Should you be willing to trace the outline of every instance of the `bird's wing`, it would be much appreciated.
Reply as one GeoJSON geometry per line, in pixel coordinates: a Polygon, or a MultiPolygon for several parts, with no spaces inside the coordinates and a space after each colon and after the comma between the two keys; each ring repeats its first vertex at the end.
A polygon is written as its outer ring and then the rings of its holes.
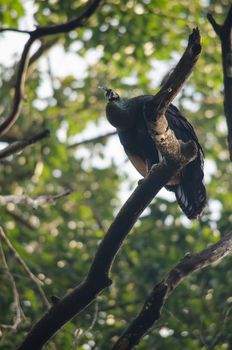
{"type": "Polygon", "coordinates": [[[171,104],[168,109],[166,113],[166,115],[170,128],[175,131],[174,132],[176,137],[184,142],[191,140],[195,141],[198,147],[201,151],[203,156],[204,155],[203,151],[193,127],[188,121],[181,113],[177,107],[171,104]]]}
{"type": "Polygon", "coordinates": [[[203,157],[204,157],[203,151],[194,130],[192,126],[174,105],[170,105],[168,109],[166,114],[170,128],[173,130],[177,138],[185,142],[192,140],[196,143],[198,150],[197,157],[184,168],[181,173],[180,183],[175,186],[167,186],[167,189],[174,191],[179,205],[188,218],[191,219],[196,218],[202,211],[206,203],[206,191],[203,182],[204,173],[203,172],[204,161],[203,157]]]}
{"type": "Polygon", "coordinates": [[[202,172],[200,167],[196,167],[196,165],[191,162],[183,171],[184,173],[179,184],[171,187],[173,188],[167,187],[167,189],[172,189],[175,193],[177,201],[179,205],[185,214],[189,219],[193,219],[200,215],[206,203],[206,190],[202,180],[202,172]]]}
{"type": "Polygon", "coordinates": [[[148,166],[146,161],[138,155],[134,154],[129,151],[125,149],[125,151],[130,161],[137,171],[144,177],[147,175],[148,171],[148,166]]]}
{"type": "Polygon", "coordinates": [[[141,175],[145,177],[150,169],[152,165],[159,162],[158,153],[155,144],[148,133],[145,125],[142,124],[137,127],[125,130],[117,130],[121,144],[122,144],[127,155],[130,161],[136,169],[141,175]]]}

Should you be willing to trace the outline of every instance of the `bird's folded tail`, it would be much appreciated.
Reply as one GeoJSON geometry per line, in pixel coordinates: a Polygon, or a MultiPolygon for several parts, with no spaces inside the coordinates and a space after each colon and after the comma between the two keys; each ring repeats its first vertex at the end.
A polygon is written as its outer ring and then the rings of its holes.
{"type": "Polygon", "coordinates": [[[194,219],[199,215],[200,215],[206,203],[206,191],[204,186],[203,183],[198,184],[198,186],[195,186],[191,187],[188,183],[187,187],[185,183],[180,183],[182,184],[176,185],[174,190],[178,204],[185,214],[189,219],[194,219]]]}

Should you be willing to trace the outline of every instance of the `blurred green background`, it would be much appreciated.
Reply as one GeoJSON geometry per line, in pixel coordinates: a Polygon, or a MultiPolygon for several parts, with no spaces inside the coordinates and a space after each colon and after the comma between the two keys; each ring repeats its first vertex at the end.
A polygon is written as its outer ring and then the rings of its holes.
{"type": "MultiPolygon", "coordinates": [[[[43,283],[47,297],[54,295],[62,296],[85,277],[98,245],[121,205],[135,186],[140,177],[128,163],[116,136],[77,147],[68,147],[75,142],[94,137],[114,130],[105,121],[105,99],[97,85],[108,85],[124,96],[134,96],[145,93],[155,93],[163,77],[176,63],[186,47],[187,38],[193,27],[200,26],[203,50],[194,72],[175,102],[194,126],[204,150],[206,159],[205,167],[208,204],[200,219],[191,222],[183,216],[172,196],[163,190],[144,213],[129,235],[114,264],[112,271],[113,285],[98,297],[81,315],[70,322],[45,346],[46,350],[74,350],[109,349],[128,324],[137,314],[145,298],[153,287],[171,267],[189,251],[196,252],[215,242],[231,229],[232,216],[231,212],[232,202],[231,166],[226,145],[226,126],[223,108],[223,77],[221,63],[220,43],[206,18],[207,12],[212,12],[218,22],[222,23],[229,8],[230,1],[198,0],[148,0],[128,1],[110,0],[105,2],[87,22],[85,26],[67,34],[43,38],[43,45],[50,47],[30,68],[26,85],[26,96],[20,117],[15,125],[2,140],[7,143],[36,133],[45,128],[51,129],[51,137],[26,149],[21,153],[0,162],[0,180],[1,194],[20,194],[24,192],[33,197],[43,194],[56,194],[65,189],[72,189],[72,194],[61,199],[54,205],[33,209],[27,206],[10,204],[0,208],[1,223],[15,248],[33,272],[43,283]]],[[[217,265],[192,275],[177,288],[165,306],[160,320],[139,345],[139,349],[206,350],[232,349],[231,321],[232,293],[231,257],[217,265]]],[[[78,7],[87,1],[66,0],[34,1],[0,0],[0,25],[28,29],[33,24],[43,25],[60,23],[79,15],[78,7]]],[[[16,281],[22,307],[28,320],[15,332],[1,329],[0,350],[12,350],[23,340],[30,324],[39,319],[46,308],[37,290],[7,247],[3,244],[10,270],[16,281]]],[[[3,119],[9,112],[13,97],[14,73],[27,35],[3,33],[0,38],[3,48],[0,66],[0,112],[3,119]],[[17,51],[13,58],[7,53],[11,49],[17,51]]],[[[14,316],[13,296],[10,284],[0,261],[0,323],[12,324],[14,316]]]]}

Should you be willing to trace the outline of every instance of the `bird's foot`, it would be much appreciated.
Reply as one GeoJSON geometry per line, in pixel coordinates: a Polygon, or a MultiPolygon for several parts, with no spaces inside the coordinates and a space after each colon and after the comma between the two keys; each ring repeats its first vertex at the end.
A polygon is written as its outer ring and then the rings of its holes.
{"type": "Polygon", "coordinates": [[[142,180],[141,178],[138,182],[138,185],[141,185],[144,181],[144,177],[142,180]]]}

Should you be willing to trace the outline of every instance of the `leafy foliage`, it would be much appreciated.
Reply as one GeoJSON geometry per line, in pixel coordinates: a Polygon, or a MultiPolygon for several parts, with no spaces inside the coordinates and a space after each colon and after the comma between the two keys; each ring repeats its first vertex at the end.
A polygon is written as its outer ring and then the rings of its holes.
{"type": "MultiPolygon", "coordinates": [[[[188,251],[195,252],[214,242],[230,230],[232,219],[231,209],[232,197],[231,172],[226,143],[226,131],[223,110],[223,80],[221,62],[220,44],[206,18],[206,13],[211,10],[222,23],[230,1],[179,1],[149,0],[127,1],[109,0],[102,6],[82,29],[58,37],[56,47],[64,46],[67,56],[71,51],[76,59],[85,63],[85,69],[76,65],[76,71],[84,70],[80,78],[70,75],[63,77],[52,68],[54,63],[48,53],[52,72],[43,72],[41,60],[32,66],[27,81],[27,98],[18,122],[7,135],[8,139],[20,139],[46,127],[51,130],[51,137],[0,163],[0,182],[1,194],[20,194],[25,192],[32,196],[43,194],[56,194],[66,187],[74,191],[71,195],[60,200],[55,205],[41,208],[35,210],[24,205],[1,207],[1,222],[14,246],[36,276],[44,283],[45,294],[62,296],[85,277],[97,247],[122,202],[121,196],[125,187],[133,188],[134,184],[125,169],[125,160],[122,155],[116,162],[116,154],[123,154],[118,144],[114,150],[110,140],[102,143],[85,145],[76,149],[68,148],[77,135],[95,128],[108,128],[103,119],[105,101],[97,85],[111,85],[123,95],[130,96],[155,91],[161,81],[160,66],[166,73],[172,68],[183,50],[189,28],[199,25],[202,35],[203,53],[191,78],[176,101],[194,126],[205,151],[208,206],[199,221],[188,222],[179,210],[176,203],[166,196],[158,196],[133,229],[115,262],[112,271],[113,285],[82,313],[82,317],[69,323],[47,344],[46,349],[109,349],[138,311],[144,299],[156,282],[188,251]],[[41,88],[50,86],[50,92],[41,97],[41,88]]],[[[139,349],[232,349],[232,339],[230,329],[231,320],[232,287],[231,258],[227,258],[220,265],[193,275],[177,289],[166,305],[163,315],[157,326],[141,342],[139,349]]],[[[22,306],[28,320],[13,337],[11,331],[2,330],[0,349],[11,350],[23,339],[30,325],[46,310],[36,288],[19,265],[10,251],[4,246],[10,270],[15,278],[22,306]]],[[[36,1],[35,23],[43,24],[60,23],[74,17],[83,1],[36,1]]],[[[11,288],[0,264],[0,323],[12,323],[14,308],[11,288]]],[[[4,1],[0,6],[0,19],[4,26],[17,26],[25,13],[23,1],[4,1]]],[[[5,116],[12,102],[13,67],[1,71],[0,113],[5,116]]]]}

